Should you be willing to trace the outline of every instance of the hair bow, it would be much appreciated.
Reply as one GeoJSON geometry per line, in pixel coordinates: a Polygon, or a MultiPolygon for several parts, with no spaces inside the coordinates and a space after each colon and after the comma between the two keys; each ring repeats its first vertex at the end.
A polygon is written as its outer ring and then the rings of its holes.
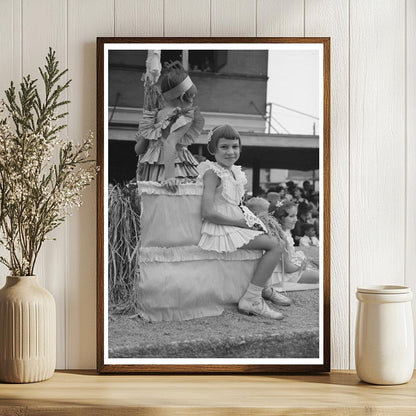
{"type": "Polygon", "coordinates": [[[209,143],[211,141],[214,130],[215,129],[211,129],[208,133],[207,137],[208,141],[207,142],[209,143]]]}

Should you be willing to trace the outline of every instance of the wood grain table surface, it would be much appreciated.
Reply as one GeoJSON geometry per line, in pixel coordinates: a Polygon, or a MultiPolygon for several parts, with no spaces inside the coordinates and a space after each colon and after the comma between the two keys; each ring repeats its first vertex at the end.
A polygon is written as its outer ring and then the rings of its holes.
{"type": "Polygon", "coordinates": [[[57,371],[51,379],[43,382],[30,384],[0,384],[0,415],[131,415],[261,415],[416,415],[416,373],[408,384],[394,386],[378,386],[361,383],[354,372],[335,371],[328,374],[306,375],[230,375],[99,375],[92,371],[57,371]]]}

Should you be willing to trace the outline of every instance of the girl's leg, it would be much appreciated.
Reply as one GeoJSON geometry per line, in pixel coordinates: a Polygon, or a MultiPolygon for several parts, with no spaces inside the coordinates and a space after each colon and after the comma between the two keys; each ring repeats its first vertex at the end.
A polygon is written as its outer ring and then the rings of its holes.
{"type": "Polygon", "coordinates": [[[307,270],[302,273],[300,278],[298,281],[298,283],[308,284],[317,283],[319,282],[319,272],[315,270],[307,270]]]}
{"type": "Polygon", "coordinates": [[[259,245],[268,245],[269,242],[264,243],[262,237],[267,237],[268,239],[272,238],[272,245],[277,246],[278,253],[276,254],[272,250],[270,255],[266,252],[259,264],[251,283],[265,288],[262,291],[263,298],[271,302],[275,305],[282,306],[290,306],[293,302],[288,298],[271,287],[264,287],[271,274],[278,263],[281,259],[281,254],[283,249],[278,240],[275,238],[266,235],[264,236],[259,236],[247,245],[246,248],[252,244],[252,246],[259,245]],[[269,268],[267,267],[271,266],[271,273],[269,268]],[[262,281],[265,276],[265,282],[262,281]],[[265,261],[263,259],[267,256],[265,261]]]}
{"type": "Polygon", "coordinates": [[[252,284],[263,287],[272,274],[274,269],[280,260],[283,249],[279,241],[275,238],[264,234],[258,236],[243,247],[243,249],[258,250],[264,250],[266,252],[260,260],[251,282],[252,284]]]}
{"type": "Polygon", "coordinates": [[[256,250],[264,250],[266,252],[260,260],[253,277],[245,293],[239,302],[238,307],[240,312],[247,314],[254,314],[263,317],[273,319],[282,319],[283,315],[279,312],[269,307],[263,298],[262,293],[265,283],[271,275],[281,256],[282,249],[277,239],[266,235],[260,235],[241,248],[256,250]]]}

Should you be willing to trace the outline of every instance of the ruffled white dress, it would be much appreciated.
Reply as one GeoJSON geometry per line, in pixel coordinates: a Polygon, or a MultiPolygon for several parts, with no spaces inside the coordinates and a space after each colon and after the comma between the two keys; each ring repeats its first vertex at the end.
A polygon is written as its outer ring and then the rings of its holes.
{"type": "MultiPolygon", "coordinates": [[[[286,240],[286,248],[290,262],[297,266],[301,266],[302,262],[307,258],[309,261],[306,266],[306,270],[310,271],[312,270],[319,271],[319,251],[316,247],[311,250],[304,248],[301,247],[295,248],[293,239],[290,229],[282,232],[284,232],[286,240]],[[305,249],[308,253],[304,253],[305,249]]],[[[268,284],[271,285],[284,286],[284,282],[297,283],[300,279],[304,270],[300,270],[290,273],[285,272],[283,275],[282,264],[279,261],[268,284]]]]}
{"type": "Polygon", "coordinates": [[[178,107],[174,109],[163,118],[158,120],[158,110],[144,111],[142,120],[139,125],[138,135],[150,141],[148,147],[145,153],[140,156],[137,171],[137,181],[150,181],[159,182],[165,179],[164,176],[163,146],[166,139],[170,133],[186,125],[191,126],[180,140],[176,148],[177,154],[175,161],[175,177],[180,178],[196,178],[198,174],[197,168],[198,162],[186,147],[194,142],[204,127],[204,120],[197,107],[193,107],[186,109],[182,109],[178,107]]]}
{"type": "MultiPolygon", "coordinates": [[[[239,166],[232,166],[231,170],[221,167],[217,162],[206,161],[201,163],[198,167],[199,174],[198,179],[202,181],[204,176],[207,171],[211,170],[220,178],[220,183],[216,189],[214,197],[214,208],[220,213],[226,216],[234,218],[248,218],[252,224],[258,223],[264,230],[264,226],[258,218],[246,207],[242,205],[242,201],[244,194],[244,187],[247,182],[246,176],[239,166]]],[[[207,221],[203,221],[201,233],[202,233],[198,246],[205,250],[210,250],[218,252],[232,252],[243,246],[259,235],[264,234],[264,231],[233,226],[215,224],[207,221]]]]}

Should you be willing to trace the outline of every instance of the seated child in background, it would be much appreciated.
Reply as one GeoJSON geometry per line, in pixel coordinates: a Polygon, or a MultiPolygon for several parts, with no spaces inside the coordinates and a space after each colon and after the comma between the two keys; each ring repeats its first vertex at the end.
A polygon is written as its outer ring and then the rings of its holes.
{"type": "Polygon", "coordinates": [[[319,247],[319,241],[317,237],[316,236],[316,231],[314,225],[315,224],[311,224],[307,223],[308,224],[303,224],[302,229],[303,227],[304,236],[300,238],[299,242],[299,246],[306,247],[319,247]]]}
{"type": "Polygon", "coordinates": [[[300,237],[304,236],[302,226],[307,223],[312,223],[312,207],[308,204],[304,202],[298,203],[297,214],[297,219],[296,223],[292,229],[291,233],[294,241],[295,246],[299,246],[300,237]]]}
{"type": "Polygon", "coordinates": [[[277,208],[273,214],[281,226],[286,242],[287,249],[285,255],[284,267],[285,267],[282,277],[284,281],[287,281],[299,283],[319,283],[319,271],[313,268],[311,263],[302,251],[295,251],[294,242],[291,233],[297,221],[297,216],[298,206],[294,202],[286,201],[277,208]]]}

